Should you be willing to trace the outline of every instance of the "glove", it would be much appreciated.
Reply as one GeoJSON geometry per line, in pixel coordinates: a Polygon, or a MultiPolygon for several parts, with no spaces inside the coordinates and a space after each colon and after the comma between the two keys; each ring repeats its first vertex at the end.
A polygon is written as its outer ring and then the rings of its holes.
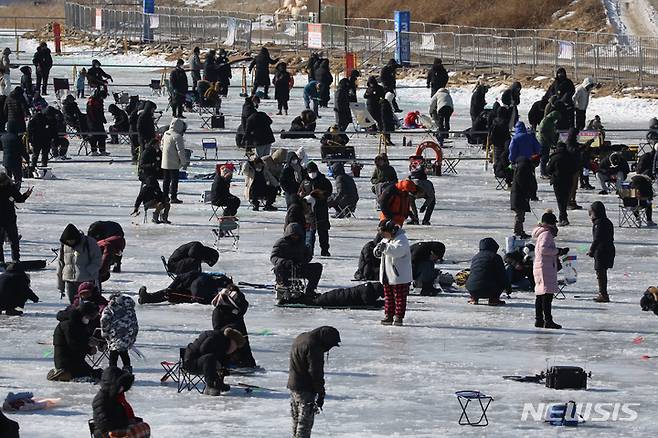
{"type": "Polygon", "coordinates": [[[135,216],[133,217],[139,216],[140,212],[139,210],[135,210],[129,214],[131,215],[129,216],[135,216]]]}
{"type": "Polygon", "coordinates": [[[324,404],[325,394],[323,391],[322,393],[318,394],[317,398],[315,403],[317,407],[321,410],[324,404]]]}

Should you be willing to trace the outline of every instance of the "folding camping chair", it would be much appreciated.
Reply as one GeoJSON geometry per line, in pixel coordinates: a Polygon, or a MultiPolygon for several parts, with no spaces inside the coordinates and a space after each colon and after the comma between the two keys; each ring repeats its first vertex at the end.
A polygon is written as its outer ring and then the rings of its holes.
{"type": "Polygon", "coordinates": [[[563,300],[567,298],[564,293],[564,289],[568,286],[575,284],[577,281],[577,272],[576,268],[577,256],[575,255],[566,255],[561,258],[562,267],[561,274],[561,278],[558,279],[559,292],[553,297],[557,300],[563,300]]]}
{"type": "Polygon", "coordinates": [[[63,97],[67,95],[70,90],[70,86],[68,78],[53,78],[53,87],[55,92],[55,96],[59,105],[63,97]]]}
{"type": "Polygon", "coordinates": [[[152,92],[152,95],[162,96],[163,89],[162,86],[161,80],[157,79],[152,79],[149,86],[152,92]]]}
{"type": "Polygon", "coordinates": [[[497,183],[496,190],[508,190],[508,185],[505,179],[506,178],[501,178],[497,176],[495,176],[496,182],[497,183]]]}
{"type": "Polygon", "coordinates": [[[217,222],[217,226],[211,230],[215,236],[215,247],[220,251],[220,243],[222,239],[232,239],[231,246],[234,251],[238,251],[239,235],[239,228],[240,230],[239,219],[237,216],[220,216],[217,222]]]}
{"type": "Polygon", "coordinates": [[[208,160],[207,159],[207,154],[209,150],[214,150],[215,159],[218,159],[218,153],[217,140],[213,138],[202,138],[202,147],[204,154],[204,159],[208,160]]]}
{"type": "Polygon", "coordinates": [[[646,225],[648,221],[647,220],[645,208],[649,201],[646,199],[633,196],[624,197],[620,196],[618,199],[618,207],[619,211],[618,216],[618,223],[619,227],[641,228],[643,223],[646,225]]]}
{"type": "Polygon", "coordinates": [[[94,332],[91,337],[92,345],[96,345],[97,349],[96,353],[94,355],[88,354],[86,357],[87,361],[92,368],[98,368],[105,359],[109,360],[109,350],[107,347],[107,342],[100,335],[100,328],[97,328],[94,332]]]}
{"type": "Polygon", "coordinates": [[[125,111],[126,106],[128,105],[130,100],[130,96],[129,93],[125,92],[120,92],[122,93],[113,93],[115,104],[125,111]]]}
{"type": "Polygon", "coordinates": [[[195,107],[201,119],[201,128],[205,128],[212,129],[211,123],[214,116],[218,115],[218,111],[221,106],[204,106],[199,104],[195,107]]]}
{"type": "Polygon", "coordinates": [[[478,391],[466,390],[468,391],[459,391],[455,393],[462,409],[462,413],[458,422],[459,425],[466,425],[484,427],[489,424],[486,412],[490,404],[494,399],[492,397],[478,391]],[[481,411],[480,418],[476,421],[472,421],[468,416],[467,408],[471,401],[478,401],[481,411]]]}
{"type": "Polygon", "coordinates": [[[345,219],[349,220],[353,218],[357,219],[357,217],[355,213],[355,209],[350,208],[350,207],[351,206],[347,205],[344,207],[335,213],[337,214],[332,216],[333,218],[338,219],[345,219]]]}
{"type": "Polygon", "coordinates": [[[83,149],[84,149],[85,155],[89,155],[90,151],[89,150],[90,145],[89,142],[89,137],[85,135],[78,134],[78,131],[74,128],[70,126],[68,127],[73,131],[69,133],[71,134],[71,135],[76,137],[80,140],[80,144],[78,150],[77,155],[80,156],[83,149]]]}
{"type": "Polygon", "coordinates": [[[177,392],[180,393],[184,390],[190,391],[195,390],[200,393],[203,393],[206,383],[203,375],[193,373],[188,371],[184,368],[183,363],[186,348],[179,348],[179,357],[177,362],[163,361],[160,363],[165,372],[165,373],[160,380],[161,384],[165,384],[167,380],[171,379],[173,381],[177,384],[177,392]]]}
{"type": "Polygon", "coordinates": [[[353,118],[352,117],[354,127],[357,132],[363,132],[372,130],[376,128],[376,123],[374,119],[370,114],[367,109],[365,104],[361,102],[353,102],[349,103],[353,118]]]}

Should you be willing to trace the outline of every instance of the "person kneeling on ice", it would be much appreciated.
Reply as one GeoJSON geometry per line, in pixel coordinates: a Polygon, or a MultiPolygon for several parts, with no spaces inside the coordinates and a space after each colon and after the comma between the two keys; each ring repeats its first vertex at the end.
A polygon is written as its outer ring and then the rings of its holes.
{"type": "MultiPolygon", "coordinates": [[[[292,278],[303,278],[307,279],[307,283],[305,294],[310,295],[314,293],[318,285],[322,272],[323,266],[319,263],[310,263],[313,256],[311,249],[305,243],[305,231],[303,226],[298,223],[291,223],[286,226],[283,237],[276,241],[273,247],[270,259],[273,265],[277,284],[276,286],[277,290],[289,288],[292,278]]],[[[284,292],[282,301],[292,298],[284,292]]]]}
{"type": "Polygon", "coordinates": [[[109,352],[109,366],[117,366],[119,355],[121,358],[123,366],[123,370],[132,373],[132,368],[129,353],[129,349],[134,345],[139,329],[138,323],[135,311],[135,304],[133,299],[127,295],[119,294],[114,294],[110,297],[108,305],[104,308],[101,318],[101,333],[103,338],[106,339],[109,352]]]}
{"type": "Polygon", "coordinates": [[[203,393],[207,395],[218,396],[222,392],[230,391],[230,386],[223,383],[224,375],[220,373],[218,366],[222,367],[227,363],[229,356],[245,345],[245,338],[236,330],[231,328],[227,328],[223,330],[213,330],[202,332],[196,340],[188,345],[184,354],[183,367],[185,370],[191,373],[203,374],[205,380],[206,386],[203,393]]]}
{"type": "Polygon", "coordinates": [[[232,284],[231,279],[222,274],[213,274],[196,271],[192,271],[176,276],[169,286],[165,289],[150,293],[147,292],[147,288],[143,285],[139,290],[139,297],[138,301],[140,305],[168,302],[172,304],[189,303],[211,304],[211,302],[218,294],[219,290],[232,284]]]}
{"type": "Polygon", "coordinates": [[[324,354],[329,352],[334,347],[340,347],[341,338],[338,330],[330,326],[322,326],[311,331],[302,333],[295,338],[291,348],[289,366],[289,374],[287,387],[290,391],[292,424],[292,438],[310,438],[315,416],[323,407],[326,393],[324,375],[324,354]]]}
{"type": "Polygon", "coordinates": [[[505,267],[508,280],[511,286],[523,290],[534,291],[535,285],[533,273],[533,266],[535,245],[529,243],[506,254],[504,258],[505,267]]]}
{"type": "Polygon", "coordinates": [[[65,291],[70,303],[72,303],[80,284],[84,282],[98,282],[102,256],[101,252],[96,240],[85,235],[72,224],[68,224],[60,237],[61,246],[58,256],[58,288],[63,297],[65,291]]]}
{"type": "Polygon", "coordinates": [[[380,258],[380,264],[379,281],[384,285],[385,307],[385,318],[381,321],[381,325],[391,325],[402,326],[406,310],[407,297],[410,285],[413,280],[410,248],[405,232],[400,227],[401,225],[391,220],[380,221],[379,232],[382,236],[382,240],[377,244],[373,251],[375,256],[380,258]]]}
{"type": "Polygon", "coordinates": [[[535,327],[541,328],[562,329],[561,325],[554,323],[552,316],[552,303],[554,296],[559,290],[557,275],[558,271],[558,257],[567,253],[569,248],[560,249],[556,247],[554,239],[558,235],[557,218],[549,208],[542,216],[541,221],[533,231],[532,236],[536,239],[535,256],[533,267],[536,300],[535,305],[536,316],[535,327]]]}
{"type": "Polygon", "coordinates": [[[434,296],[442,290],[434,288],[434,283],[436,278],[439,273],[435,268],[435,263],[443,259],[445,252],[445,245],[437,241],[427,241],[413,244],[410,248],[412,269],[415,287],[421,288],[420,296],[434,296]]]}
{"type": "Polygon", "coordinates": [[[145,212],[149,209],[154,209],[152,216],[152,222],[158,224],[163,223],[168,224],[172,223],[168,219],[170,208],[170,203],[169,199],[162,191],[156,177],[150,176],[145,179],[145,180],[135,201],[134,209],[130,216],[137,216],[140,214],[139,209],[140,205],[144,204],[145,212]]]}
{"type": "Polygon", "coordinates": [[[54,357],[55,368],[50,370],[47,377],[51,381],[69,381],[79,378],[90,378],[96,380],[101,377],[102,370],[92,368],[85,360],[85,356],[96,353],[96,347],[90,344],[91,336],[87,328],[89,322],[99,317],[98,306],[92,303],[82,303],[79,308],[72,310],[68,319],[59,322],[53,333],[54,357]]]}
{"type": "Polygon", "coordinates": [[[230,364],[239,368],[255,368],[257,366],[250,347],[246,325],[244,321],[244,316],[249,306],[249,304],[244,295],[236,285],[232,284],[226,287],[213,299],[211,304],[214,306],[212,317],[213,330],[223,330],[227,328],[231,328],[236,330],[244,336],[245,342],[244,346],[233,353],[230,358],[230,364]]]}
{"type": "Polygon", "coordinates": [[[100,315],[109,302],[102,295],[96,284],[92,282],[82,282],[78,288],[77,293],[74,298],[72,303],[67,306],[66,309],[59,311],[56,316],[58,321],[64,321],[69,319],[72,311],[80,307],[83,303],[88,302],[92,303],[98,306],[99,312],[99,316],[91,320],[87,326],[87,331],[91,336],[96,328],[100,328],[100,315]]]}
{"type": "Polygon", "coordinates": [[[642,311],[651,311],[658,316],[658,287],[652,286],[645,291],[643,296],[640,301],[642,311]]]}
{"type": "Polygon", "coordinates": [[[472,258],[471,263],[470,274],[466,283],[466,287],[471,297],[468,304],[478,304],[479,299],[488,299],[488,305],[493,306],[505,305],[504,301],[500,300],[500,295],[505,291],[510,292],[510,287],[502,257],[496,253],[500,247],[492,237],[483,238],[479,243],[479,252],[472,258]]]}
{"type": "Polygon", "coordinates": [[[204,263],[211,267],[215,265],[219,258],[219,254],[216,249],[206,246],[197,241],[192,241],[180,246],[172,253],[167,262],[167,267],[169,272],[177,275],[189,272],[200,272],[202,269],[200,264],[204,263]]]}
{"type": "Polygon", "coordinates": [[[140,418],[135,416],[132,408],[126,399],[125,393],[131,389],[135,378],[131,373],[114,366],[109,366],[103,371],[99,390],[92,402],[94,429],[93,438],[150,438],[150,426],[140,418]]]}
{"type": "Polygon", "coordinates": [[[30,278],[21,268],[19,263],[10,263],[7,267],[5,272],[0,275],[0,313],[4,312],[8,315],[22,315],[25,304],[28,299],[35,303],[39,303],[39,297],[34,293],[30,287],[30,278]]]}
{"type": "Polygon", "coordinates": [[[101,282],[107,281],[110,277],[110,268],[116,259],[121,260],[122,255],[126,245],[125,237],[117,236],[112,236],[97,242],[102,254],[101,261],[101,266],[99,272],[99,278],[101,282]]]}

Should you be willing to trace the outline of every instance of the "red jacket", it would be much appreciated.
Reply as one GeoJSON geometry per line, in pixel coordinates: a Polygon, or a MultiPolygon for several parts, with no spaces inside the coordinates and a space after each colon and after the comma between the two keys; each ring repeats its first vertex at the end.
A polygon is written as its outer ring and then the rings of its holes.
{"type": "Polygon", "coordinates": [[[100,281],[106,281],[110,276],[110,267],[112,260],[112,256],[121,252],[125,249],[126,243],[124,238],[120,236],[112,236],[97,242],[102,253],[101,266],[99,273],[100,281]]]}

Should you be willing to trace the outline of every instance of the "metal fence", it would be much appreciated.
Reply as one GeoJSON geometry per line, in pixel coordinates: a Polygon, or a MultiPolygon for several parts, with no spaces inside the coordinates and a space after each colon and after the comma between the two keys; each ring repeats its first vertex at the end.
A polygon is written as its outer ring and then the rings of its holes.
{"type": "MultiPolygon", "coordinates": [[[[613,34],[574,31],[478,28],[413,22],[411,32],[398,35],[393,30],[393,20],[351,18],[349,26],[322,24],[322,50],[358,52],[360,60],[368,59],[379,62],[394,56],[396,37],[407,37],[411,44],[411,63],[424,64],[439,56],[447,63],[476,68],[507,68],[513,73],[518,71],[549,75],[559,66],[565,67],[576,81],[590,75],[597,81],[615,81],[642,85],[658,83],[658,38],[646,37],[619,37],[613,34]]],[[[118,9],[96,8],[67,2],[65,6],[66,24],[77,29],[120,39],[141,40],[145,23],[152,28],[153,40],[183,45],[201,44],[222,45],[246,51],[257,45],[272,44],[282,49],[295,52],[308,50],[308,22],[296,20],[291,17],[230,11],[210,11],[201,9],[156,7],[155,14],[146,15],[136,8],[118,9]]]]}

